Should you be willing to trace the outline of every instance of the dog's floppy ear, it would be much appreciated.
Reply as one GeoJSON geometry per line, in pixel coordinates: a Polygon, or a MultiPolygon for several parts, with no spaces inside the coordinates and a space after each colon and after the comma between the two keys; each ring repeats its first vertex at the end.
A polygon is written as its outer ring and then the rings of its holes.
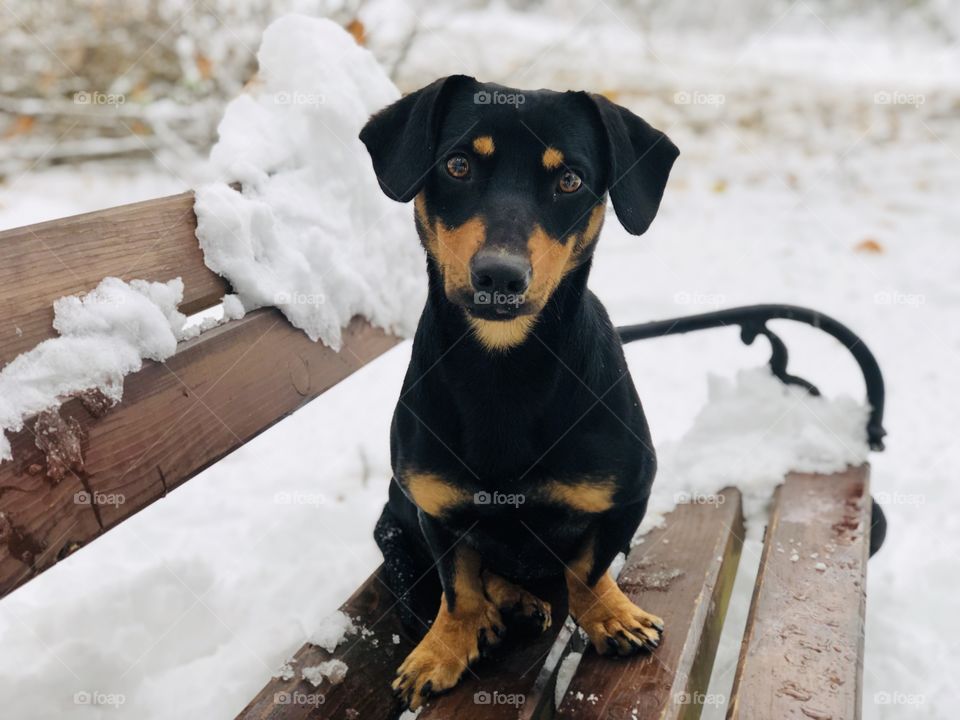
{"type": "Polygon", "coordinates": [[[439,109],[444,97],[457,82],[473,80],[460,74],[439,79],[421,89],[409,94],[373,115],[362,129],[359,137],[368,150],[381,188],[388,197],[399,202],[408,202],[419,192],[435,160],[439,109]]]}
{"type": "Polygon", "coordinates": [[[607,139],[609,157],[608,188],[618,219],[630,234],[639,235],[646,231],[657,213],[670,171],[680,151],[665,134],[654,128],[633,113],[599,95],[591,94],[590,97],[599,114],[607,139]]]}

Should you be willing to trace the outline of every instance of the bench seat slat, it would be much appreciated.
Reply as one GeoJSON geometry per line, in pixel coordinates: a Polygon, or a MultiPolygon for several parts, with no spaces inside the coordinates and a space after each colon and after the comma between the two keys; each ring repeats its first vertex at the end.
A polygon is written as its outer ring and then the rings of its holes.
{"type": "Polygon", "coordinates": [[[54,337],[52,304],[58,298],[91,290],[106,276],[115,276],[124,280],[141,279],[165,282],[181,276],[185,286],[181,311],[190,314],[216,304],[228,289],[227,283],[205,266],[195,233],[194,193],[186,193],[112,208],[0,232],[0,347],[0,367],[45,339],[54,337]]]}
{"type": "MultiPolygon", "coordinates": [[[[679,693],[705,691],[739,557],[743,527],[740,492],[730,489],[722,491],[722,505],[684,505],[668,515],[666,525],[647,534],[645,543],[633,549],[620,576],[625,591],[647,609],[662,615],[670,626],[654,662],[650,656],[624,660],[600,658],[587,651],[568,691],[559,715],[563,717],[630,717],[634,707],[642,708],[637,717],[685,717],[679,693]],[[597,694],[609,702],[606,715],[601,705],[575,699],[578,692],[597,694]],[[674,708],[674,714],[662,715],[666,707],[674,708]]],[[[306,643],[296,654],[293,665],[298,674],[287,680],[273,678],[239,716],[237,720],[285,720],[370,718],[374,720],[395,720],[400,709],[389,688],[396,669],[415,644],[400,627],[395,611],[396,600],[375,573],[341,609],[368,629],[361,637],[350,636],[332,653],[306,643]],[[345,681],[338,686],[326,682],[317,689],[301,677],[302,668],[339,657],[350,667],[345,681]],[[400,643],[389,640],[395,633],[400,643]],[[324,696],[318,705],[317,692],[324,696]]],[[[552,629],[537,638],[508,637],[492,659],[477,663],[453,691],[429,701],[418,716],[422,720],[465,718],[472,720],[541,720],[554,716],[554,689],[561,657],[584,646],[568,621],[564,589],[560,581],[538,592],[553,605],[552,629]]]]}
{"type": "Polygon", "coordinates": [[[613,718],[619,720],[699,717],[703,695],[707,692],[711,671],[740,557],[744,532],[740,492],[727,488],[715,497],[724,499],[710,504],[681,504],[667,516],[667,524],[644,535],[644,542],[633,549],[617,581],[623,590],[638,606],[665,619],[665,632],[658,650],[627,659],[599,657],[591,647],[586,651],[555,717],[585,719],[613,718]]]}
{"type": "Polygon", "coordinates": [[[123,402],[97,418],[77,399],[63,404],[59,416],[77,422],[83,433],[83,469],[67,472],[59,483],[46,476],[47,456],[36,446],[35,421],[11,438],[14,460],[0,464],[0,598],[79,547],[151,503],[315,397],[397,343],[398,339],[356,318],[344,332],[343,350],[339,353],[309,339],[274,309],[263,309],[208,332],[180,346],[177,353],[164,364],[148,362],[140,372],[125,378],[123,402]],[[74,503],[75,492],[86,490],[94,500],[93,506],[74,503]],[[37,549],[27,557],[16,549],[27,546],[37,549]],[[21,538],[11,544],[7,536],[21,538]]]}
{"type": "Polygon", "coordinates": [[[866,567],[869,551],[871,504],[868,489],[869,466],[863,465],[832,475],[790,474],[778,490],[767,529],[762,557],[740,655],[728,716],[729,720],[765,720],[769,718],[830,718],[852,720],[860,717],[861,707],[866,567]]]}
{"type": "MultiPolygon", "coordinates": [[[[379,568],[340,609],[364,629],[359,635],[349,636],[332,653],[308,643],[297,650],[292,663],[297,675],[289,680],[274,677],[238,716],[237,720],[304,720],[316,718],[331,720],[366,718],[373,720],[393,720],[401,714],[400,705],[390,689],[396,669],[417,643],[399,624],[397,599],[379,578],[379,568]],[[346,679],[339,686],[326,681],[317,689],[301,677],[302,669],[333,658],[343,660],[349,667],[346,679]],[[324,697],[318,704],[317,692],[324,697]]],[[[419,720],[438,720],[459,717],[475,720],[530,717],[530,707],[522,708],[525,714],[509,713],[504,707],[474,703],[475,693],[495,687],[501,692],[523,693],[533,705],[552,697],[552,689],[548,691],[539,684],[545,681],[539,671],[558,634],[570,639],[570,628],[563,628],[567,613],[561,585],[553,585],[544,596],[553,602],[553,626],[537,638],[519,639],[500,649],[495,658],[477,663],[452,693],[429,700],[418,715],[419,720]]]]}
{"type": "Polygon", "coordinates": [[[420,720],[446,720],[450,718],[468,718],[472,720],[527,720],[541,716],[543,712],[552,710],[557,664],[545,669],[544,664],[553,649],[555,659],[573,637],[574,625],[564,626],[568,615],[565,588],[559,579],[554,583],[531,589],[539,596],[551,603],[552,623],[548,630],[535,637],[524,636],[519,630],[510,631],[490,659],[480,661],[468,671],[454,691],[430,700],[419,715],[420,720]],[[553,647],[556,642],[563,646],[559,649],[553,647]]]}

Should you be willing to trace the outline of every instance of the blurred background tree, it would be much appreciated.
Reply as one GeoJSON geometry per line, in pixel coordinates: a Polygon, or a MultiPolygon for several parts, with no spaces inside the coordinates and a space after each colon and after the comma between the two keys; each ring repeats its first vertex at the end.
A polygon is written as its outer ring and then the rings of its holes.
{"type": "MultiPolygon", "coordinates": [[[[156,152],[171,162],[192,162],[207,155],[224,105],[256,77],[259,36],[271,20],[288,11],[328,17],[342,24],[373,51],[404,91],[437,75],[460,70],[499,79],[505,69],[490,61],[484,47],[495,39],[484,33],[447,33],[451,20],[491,10],[504,14],[561,19],[589,39],[590,28],[613,22],[628,27],[649,58],[658,58],[669,49],[673,33],[712,35],[733,48],[744,45],[751,35],[771,29],[800,4],[811,9],[808,21],[816,30],[821,17],[828,20],[832,31],[851,26],[933,34],[949,44],[960,38],[960,14],[951,0],[853,0],[796,2],[756,0],[710,3],[657,0],[611,0],[603,2],[550,0],[510,0],[489,8],[485,2],[466,0],[442,4],[418,0],[34,0],[5,0],[0,7],[0,40],[3,69],[0,73],[0,178],[31,167],[113,157],[145,158],[156,152]],[[446,47],[455,56],[428,62],[411,59],[420,45],[431,59],[446,47]]],[[[529,60],[546,66],[543,73],[523,73],[556,84],[584,82],[581,59],[540,63],[539,55],[551,49],[531,41],[529,60]]],[[[617,52],[597,42],[597,53],[617,52]]],[[[572,38],[556,37],[558,47],[572,38]]]]}

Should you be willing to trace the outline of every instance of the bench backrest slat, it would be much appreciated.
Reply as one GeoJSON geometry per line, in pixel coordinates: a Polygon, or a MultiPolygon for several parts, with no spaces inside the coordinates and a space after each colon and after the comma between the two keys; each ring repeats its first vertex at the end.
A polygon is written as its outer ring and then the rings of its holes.
{"type": "Polygon", "coordinates": [[[185,283],[185,298],[180,310],[188,314],[216,304],[228,289],[227,283],[205,266],[195,233],[194,197],[192,191],[177,195],[131,204],[0,232],[0,351],[0,367],[41,341],[57,335],[52,326],[52,304],[58,298],[91,290],[106,276],[115,276],[125,280],[167,281],[179,276],[185,283]]]}
{"type": "MultiPolygon", "coordinates": [[[[166,363],[147,362],[141,371],[124,379],[124,402],[113,408],[98,407],[96,396],[69,400],[56,412],[48,412],[27,422],[25,429],[10,438],[15,460],[0,464],[0,598],[216,461],[398,342],[356,318],[345,332],[343,352],[335,353],[296,330],[275,310],[261,310],[183,343],[166,363]]],[[[184,284],[183,312],[190,314],[216,304],[228,289],[227,283],[206,267],[195,234],[194,193],[177,195],[0,232],[0,366],[54,334],[52,302],[61,296],[90,291],[106,276],[161,281],[182,277],[184,284]]]]}

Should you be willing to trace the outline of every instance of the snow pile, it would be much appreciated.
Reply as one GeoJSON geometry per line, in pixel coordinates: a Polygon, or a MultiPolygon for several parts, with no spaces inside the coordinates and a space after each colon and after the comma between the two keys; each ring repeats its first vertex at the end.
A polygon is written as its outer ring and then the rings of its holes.
{"type": "Polygon", "coordinates": [[[53,325],[61,336],[47,340],[15,358],[0,371],[0,461],[11,459],[11,448],[3,431],[19,432],[25,419],[60,404],[64,399],[86,390],[98,389],[114,402],[121,400],[124,375],[140,370],[143,358],[161,361],[175,353],[178,341],[198,332],[199,328],[185,329],[186,317],[176,309],[183,296],[183,283],[179,278],[163,283],[134,280],[130,284],[109,276],[92,291],[81,297],[69,296],[55,300],[53,325]]]}
{"type": "Polygon", "coordinates": [[[295,671],[293,667],[293,660],[292,659],[283,663],[272,676],[274,678],[281,679],[285,681],[289,681],[295,677],[295,671]]]}
{"type": "Polygon", "coordinates": [[[301,676],[315,687],[319,687],[325,679],[329,679],[332,685],[340,684],[345,678],[349,668],[342,660],[336,659],[332,659],[322,662],[318,665],[303,668],[301,676]]]}
{"type": "Polygon", "coordinates": [[[232,294],[224,295],[223,302],[223,317],[226,321],[243,318],[246,312],[240,299],[237,295],[232,294]]]}
{"type": "Polygon", "coordinates": [[[663,520],[663,516],[679,503],[714,501],[719,490],[727,486],[735,486],[741,491],[748,525],[755,519],[761,528],[766,521],[766,509],[773,490],[789,471],[831,473],[866,461],[869,450],[865,429],[869,408],[847,396],[832,398],[811,396],[804,389],[783,384],[765,367],[739,371],[734,379],[710,375],[708,383],[708,402],[699,412],[691,427],[678,441],[662,444],[659,449],[659,469],[641,532],[645,532],[663,520]]]}
{"type": "Polygon", "coordinates": [[[309,642],[324,649],[328,652],[332,653],[348,634],[356,633],[357,629],[349,617],[341,611],[337,610],[324,619],[311,637],[309,642]]]}
{"type": "Polygon", "coordinates": [[[381,193],[368,154],[357,136],[370,115],[399,98],[399,93],[369,52],[357,45],[350,35],[332,21],[293,15],[276,20],[265,32],[259,53],[260,75],[254,94],[242,95],[228,105],[219,129],[220,139],[211,152],[211,161],[222,181],[200,188],[196,195],[197,233],[208,266],[231,281],[247,311],[264,306],[276,306],[311,338],[339,349],[342,328],[357,314],[390,331],[408,336],[413,332],[425,298],[424,262],[409,208],[389,200],[381,193]],[[230,188],[228,182],[240,182],[243,192],[230,188]]]}
{"type": "Polygon", "coordinates": [[[560,706],[582,658],[582,652],[571,652],[564,657],[559,668],[555,686],[554,697],[555,708],[560,706]]]}

